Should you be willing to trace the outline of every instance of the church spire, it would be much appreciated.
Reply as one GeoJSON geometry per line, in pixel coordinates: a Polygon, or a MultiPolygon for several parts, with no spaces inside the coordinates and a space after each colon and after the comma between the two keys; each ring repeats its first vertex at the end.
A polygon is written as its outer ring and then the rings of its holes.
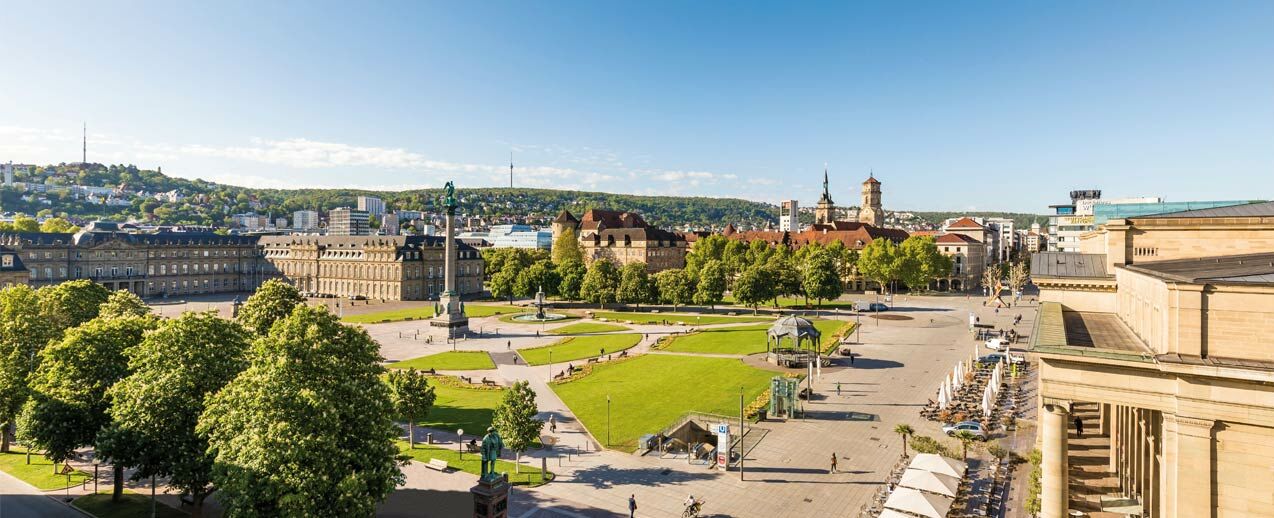
{"type": "Polygon", "coordinates": [[[825,162],[824,178],[823,185],[823,199],[830,199],[829,185],[828,176],[828,170],[825,162]]]}

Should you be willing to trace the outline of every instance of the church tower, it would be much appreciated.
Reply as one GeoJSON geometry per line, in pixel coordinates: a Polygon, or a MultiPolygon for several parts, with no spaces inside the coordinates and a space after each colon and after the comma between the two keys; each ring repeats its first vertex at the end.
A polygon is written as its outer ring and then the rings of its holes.
{"type": "Polygon", "coordinates": [[[834,220],[834,216],[835,208],[834,203],[830,197],[827,169],[825,167],[823,187],[823,193],[816,205],[814,222],[816,225],[831,224],[834,220]]]}
{"type": "Polygon", "coordinates": [[[875,179],[873,173],[869,177],[862,185],[862,199],[861,206],[858,218],[858,222],[869,224],[878,227],[883,227],[885,223],[885,217],[882,205],[881,183],[875,179]]]}

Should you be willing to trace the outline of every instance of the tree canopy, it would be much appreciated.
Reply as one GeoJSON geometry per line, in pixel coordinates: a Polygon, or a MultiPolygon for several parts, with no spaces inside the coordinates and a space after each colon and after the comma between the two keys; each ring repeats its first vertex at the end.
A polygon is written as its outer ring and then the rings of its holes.
{"type": "Polygon", "coordinates": [[[428,378],[413,369],[404,370],[400,369],[392,369],[386,377],[386,384],[389,390],[390,400],[396,415],[407,421],[409,446],[414,449],[414,427],[417,422],[426,418],[436,399],[435,390],[429,383],[428,378]]]}
{"type": "Polygon", "coordinates": [[[581,285],[580,294],[583,299],[591,303],[602,305],[617,302],[617,292],[620,282],[620,274],[615,264],[607,259],[596,259],[588,268],[581,285]]]}
{"type": "Polygon", "coordinates": [[[28,383],[31,375],[36,371],[41,357],[39,353],[60,333],[44,314],[35,290],[24,284],[0,289],[0,425],[4,425],[0,432],[0,451],[7,452],[13,431],[15,418],[28,397],[29,391],[28,383]]]}
{"type": "Polygon", "coordinates": [[[505,391],[501,402],[494,411],[493,424],[506,446],[520,455],[535,443],[543,426],[542,422],[536,419],[538,412],[535,399],[535,393],[530,387],[528,382],[524,380],[515,383],[505,391]]]}
{"type": "Polygon", "coordinates": [[[266,335],[274,323],[290,315],[297,306],[304,305],[305,300],[294,286],[280,279],[272,279],[263,283],[247,300],[240,309],[238,320],[245,328],[259,335],[266,335]]]}
{"type": "Polygon", "coordinates": [[[630,263],[621,268],[619,286],[617,290],[617,298],[619,302],[626,304],[634,304],[639,305],[654,300],[655,288],[647,271],[645,263],[630,263]]]}

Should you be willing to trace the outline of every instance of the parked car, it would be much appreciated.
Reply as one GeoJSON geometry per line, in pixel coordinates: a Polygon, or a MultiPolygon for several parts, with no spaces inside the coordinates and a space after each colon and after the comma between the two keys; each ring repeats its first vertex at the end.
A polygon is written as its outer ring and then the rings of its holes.
{"type": "Polygon", "coordinates": [[[871,303],[867,305],[866,311],[873,312],[886,311],[890,308],[886,304],[880,303],[871,303]]]}
{"type": "Polygon", "coordinates": [[[980,441],[986,441],[987,435],[981,424],[975,421],[964,421],[959,423],[944,425],[942,430],[949,436],[954,436],[958,431],[965,430],[971,432],[980,441]]]}
{"type": "Polygon", "coordinates": [[[1000,362],[1004,357],[1001,353],[993,353],[991,354],[985,355],[978,358],[977,361],[980,364],[990,366],[1000,362]]]}
{"type": "Polygon", "coordinates": [[[1007,354],[1008,360],[1010,364],[1025,364],[1026,360],[1025,356],[1019,351],[1014,350],[1010,349],[1006,349],[1003,353],[1007,354]]]}
{"type": "Polygon", "coordinates": [[[990,349],[997,351],[1004,350],[1008,349],[1010,344],[1009,340],[1002,338],[992,338],[985,341],[985,346],[990,349]]]}
{"type": "Polygon", "coordinates": [[[350,297],[349,295],[349,300],[361,301],[362,300],[367,300],[367,297],[363,295],[351,295],[350,297]]]}

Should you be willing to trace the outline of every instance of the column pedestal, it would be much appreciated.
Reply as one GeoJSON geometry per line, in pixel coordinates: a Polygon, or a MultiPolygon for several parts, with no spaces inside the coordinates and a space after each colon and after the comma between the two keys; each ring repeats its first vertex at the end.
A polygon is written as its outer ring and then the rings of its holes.
{"type": "Polygon", "coordinates": [[[477,485],[473,486],[470,490],[474,500],[473,518],[508,518],[508,498],[510,486],[506,474],[493,478],[481,478],[477,485]]]}
{"type": "Polygon", "coordinates": [[[1069,501],[1068,486],[1068,415],[1066,407],[1058,404],[1048,404],[1043,407],[1042,420],[1040,434],[1042,438],[1041,518],[1067,518],[1069,501]]]}

